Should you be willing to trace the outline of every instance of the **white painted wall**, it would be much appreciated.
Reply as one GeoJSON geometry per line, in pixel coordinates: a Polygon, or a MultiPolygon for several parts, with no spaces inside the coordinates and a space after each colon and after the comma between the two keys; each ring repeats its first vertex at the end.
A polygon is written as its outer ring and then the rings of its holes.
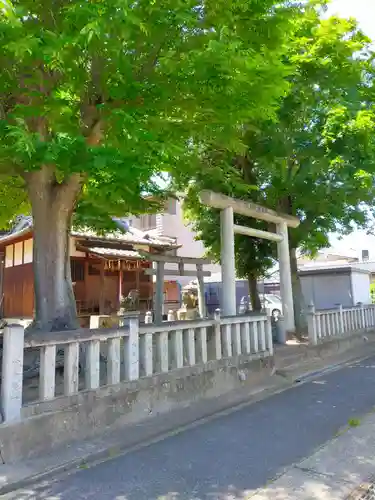
{"type": "Polygon", "coordinates": [[[25,264],[30,263],[33,261],[33,239],[31,238],[29,239],[24,241],[24,262],[25,264]]]}
{"type": "Polygon", "coordinates": [[[313,303],[317,309],[326,309],[335,308],[337,304],[341,304],[345,307],[350,307],[360,302],[367,304],[371,303],[370,290],[370,274],[358,272],[354,270],[350,273],[348,269],[348,274],[337,274],[333,271],[329,274],[317,274],[301,276],[301,283],[304,300],[306,305],[313,303]]]}
{"type": "Polygon", "coordinates": [[[353,271],[352,276],[352,282],[353,296],[354,304],[360,302],[364,304],[371,304],[370,287],[370,274],[365,273],[361,273],[353,271]]]}
{"type": "MultiPolygon", "coordinates": [[[[20,265],[25,264],[32,263],[33,259],[33,238],[28,239],[14,244],[10,244],[5,247],[5,266],[6,268],[20,265]]],[[[72,257],[84,257],[85,253],[76,250],[76,245],[75,238],[70,237],[70,253],[72,257]]]]}
{"type": "MultiPolygon", "coordinates": [[[[192,226],[184,221],[182,205],[180,201],[176,201],[176,205],[175,214],[165,213],[161,215],[160,226],[161,233],[158,234],[165,236],[173,237],[177,239],[177,243],[182,246],[177,251],[178,256],[201,258],[205,256],[205,248],[202,242],[195,240],[195,233],[192,228],[192,226]]],[[[219,272],[222,268],[217,264],[204,265],[204,269],[213,273],[219,272]]],[[[194,278],[190,277],[186,277],[176,276],[176,280],[183,286],[187,284],[194,278]]],[[[184,267],[188,270],[195,270],[195,265],[187,265],[184,267]]],[[[173,269],[174,265],[169,265],[168,269],[173,269]]]]}
{"type": "Polygon", "coordinates": [[[307,306],[312,303],[315,305],[316,309],[329,309],[337,307],[337,304],[341,304],[346,307],[353,305],[353,301],[349,274],[331,274],[311,275],[301,276],[301,284],[304,301],[307,306]]]}
{"type": "Polygon", "coordinates": [[[13,255],[14,249],[13,245],[7,245],[5,248],[5,266],[6,268],[14,266],[13,265],[13,255]]]}
{"type": "MultiPolygon", "coordinates": [[[[136,217],[130,217],[129,220],[134,227],[155,235],[172,237],[177,239],[177,244],[182,246],[177,251],[178,256],[201,258],[205,256],[205,248],[202,242],[195,240],[195,233],[190,225],[184,221],[182,203],[177,200],[170,200],[167,212],[157,215],[155,219],[155,227],[146,229],[141,223],[140,218],[136,217]]],[[[176,277],[168,277],[168,279],[178,281],[183,287],[195,278],[193,277],[184,277],[176,275],[176,277]]],[[[216,273],[221,271],[220,265],[216,264],[204,265],[204,270],[216,273]]],[[[185,265],[186,270],[195,270],[195,265],[185,265]]],[[[166,269],[171,270],[177,268],[172,264],[167,264],[166,269]]]]}

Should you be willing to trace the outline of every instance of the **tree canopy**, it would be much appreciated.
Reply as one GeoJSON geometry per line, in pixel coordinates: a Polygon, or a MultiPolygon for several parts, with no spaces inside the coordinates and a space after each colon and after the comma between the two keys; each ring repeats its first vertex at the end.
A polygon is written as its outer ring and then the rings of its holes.
{"type": "MultiPolygon", "coordinates": [[[[203,209],[196,204],[196,192],[203,187],[219,190],[225,185],[227,194],[260,202],[270,207],[300,217],[301,225],[290,232],[292,255],[293,284],[297,322],[302,307],[295,252],[297,248],[312,252],[329,245],[329,233],[336,231],[343,233],[353,230],[357,226],[365,226],[371,221],[374,193],[374,158],[373,55],[370,46],[370,40],[361,33],[354,21],[334,17],[322,20],[316,7],[302,11],[294,37],[290,38],[286,58],[287,64],[293,69],[288,78],[291,91],[283,98],[275,119],[262,119],[249,122],[244,138],[247,148],[240,170],[233,168],[233,155],[229,155],[230,162],[224,161],[214,167],[218,181],[211,182],[207,175],[197,176],[191,186],[188,198],[189,213],[199,234],[217,258],[217,247],[211,244],[214,230],[218,234],[211,210],[203,209]]],[[[268,243],[261,245],[252,238],[238,240],[237,267],[240,274],[244,274],[244,268],[251,269],[261,275],[273,254],[268,243]],[[250,255],[257,257],[248,262],[250,255]]],[[[246,225],[254,225],[248,219],[246,225]]]]}
{"type": "MultiPolygon", "coordinates": [[[[67,235],[74,211],[81,222],[97,225],[111,217],[145,209],[143,194],[159,190],[152,180],[161,170],[174,173],[193,171],[201,151],[210,144],[219,144],[225,149],[236,151],[242,148],[242,124],[273,116],[279,99],[287,90],[287,68],[282,60],[286,41],[293,22],[294,7],[274,0],[224,1],[172,0],[150,1],[109,0],[92,2],[43,0],[5,0],[0,11],[0,170],[1,193],[19,189],[20,209],[30,202],[34,223],[34,260],[37,325],[44,329],[72,328],[76,323],[70,275],[67,235]]],[[[4,216],[17,211],[17,204],[10,201],[4,216]]]]}

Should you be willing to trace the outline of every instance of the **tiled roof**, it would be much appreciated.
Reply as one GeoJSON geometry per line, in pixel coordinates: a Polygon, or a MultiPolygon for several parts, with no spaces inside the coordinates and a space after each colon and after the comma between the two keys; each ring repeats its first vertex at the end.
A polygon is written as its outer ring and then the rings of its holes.
{"type": "Polygon", "coordinates": [[[126,258],[133,258],[137,259],[141,258],[140,254],[136,251],[128,250],[120,250],[109,248],[95,247],[91,247],[86,249],[87,252],[107,257],[126,258]]]}
{"type": "MultiPolygon", "coordinates": [[[[162,248],[176,248],[179,246],[174,238],[155,236],[123,224],[121,219],[114,219],[114,220],[122,230],[119,230],[102,234],[96,232],[88,228],[73,228],[71,231],[71,235],[77,238],[81,238],[94,239],[102,241],[115,241],[138,245],[144,245],[162,248]]],[[[11,240],[31,231],[33,226],[32,216],[26,216],[24,217],[19,217],[15,225],[10,232],[0,235],[0,243],[11,240]]]]}
{"type": "Polygon", "coordinates": [[[114,231],[103,234],[99,234],[90,229],[74,229],[71,231],[71,235],[77,238],[85,238],[106,241],[114,241],[142,245],[148,245],[156,247],[176,247],[178,246],[175,239],[171,238],[151,236],[147,232],[143,232],[131,227],[129,227],[128,231],[114,231]]]}

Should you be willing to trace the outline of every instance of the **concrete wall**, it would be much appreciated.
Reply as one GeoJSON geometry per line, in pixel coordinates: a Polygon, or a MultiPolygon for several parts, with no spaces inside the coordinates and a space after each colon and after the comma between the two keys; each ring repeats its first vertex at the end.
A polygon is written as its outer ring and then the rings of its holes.
{"type": "Polygon", "coordinates": [[[300,277],[301,281],[302,291],[306,305],[313,303],[317,309],[330,309],[335,307],[340,303],[346,307],[353,305],[350,274],[336,274],[338,275],[333,274],[320,274],[303,275],[300,277]]]}
{"type": "MultiPolygon", "coordinates": [[[[271,383],[277,384],[274,375],[274,358],[240,356],[235,359],[224,359],[177,370],[111,386],[105,386],[93,391],[86,390],[69,397],[58,397],[53,400],[24,406],[21,420],[14,423],[1,423],[0,428],[0,437],[2,460],[6,463],[47,452],[60,445],[104,434],[110,430],[120,427],[127,433],[126,425],[141,424],[159,416],[166,421],[173,412],[179,412],[182,416],[177,425],[190,423],[182,421],[188,410],[196,405],[205,405],[220,398],[225,399],[227,407],[231,406],[238,391],[242,391],[242,401],[249,401],[250,394],[257,394],[271,383]]],[[[303,346],[278,360],[277,367],[285,375],[299,372],[310,371],[318,362],[327,359],[328,366],[343,353],[348,352],[346,359],[360,358],[375,348],[375,332],[366,332],[366,343],[362,333],[345,337],[338,337],[316,346],[303,346]]]]}
{"type": "Polygon", "coordinates": [[[11,424],[0,424],[0,438],[2,457],[6,462],[47,452],[56,446],[95,435],[107,431],[109,427],[138,423],[159,415],[168,413],[174,410],[188,408],[199,401],[210,400],[228,394],[229,401],[231,392],[248,386],[249,392],[266,381],[271,374],[274,364],[273,357],[264,358],[260,355],[244,356],[235,358],[212,361],[202,364],[148,377],[144,377],[134,382],[123,382],[114,386],[108,386],[92,391],[83,391],[73,396],[59,398],[23,407],[23,417],[21,421],[11,424]]]}
{"type": "Polygon", "coordinates": [[[301,270],[300,276],[302,291],[306,305],[313,303],[317,309],[331,309],[341,304],[345,307],[350,307],[355,305],[359,302],[366,304],[371,304],[370,289],[370,274],[365,271],[355,269],[349,268],[325,269],[301,270]]]}

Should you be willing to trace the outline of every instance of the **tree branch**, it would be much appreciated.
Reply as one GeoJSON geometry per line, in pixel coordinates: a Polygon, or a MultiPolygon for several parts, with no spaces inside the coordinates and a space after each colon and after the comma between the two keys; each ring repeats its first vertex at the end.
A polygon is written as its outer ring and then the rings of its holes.
{"type": "Polygon", "coordinates": [[[103,123],[101,119],[98,119],[94,124],[91,129],[87,137],[87,144],[90,146],[95,146],[99,145],[103,138],[103,123]]]}

